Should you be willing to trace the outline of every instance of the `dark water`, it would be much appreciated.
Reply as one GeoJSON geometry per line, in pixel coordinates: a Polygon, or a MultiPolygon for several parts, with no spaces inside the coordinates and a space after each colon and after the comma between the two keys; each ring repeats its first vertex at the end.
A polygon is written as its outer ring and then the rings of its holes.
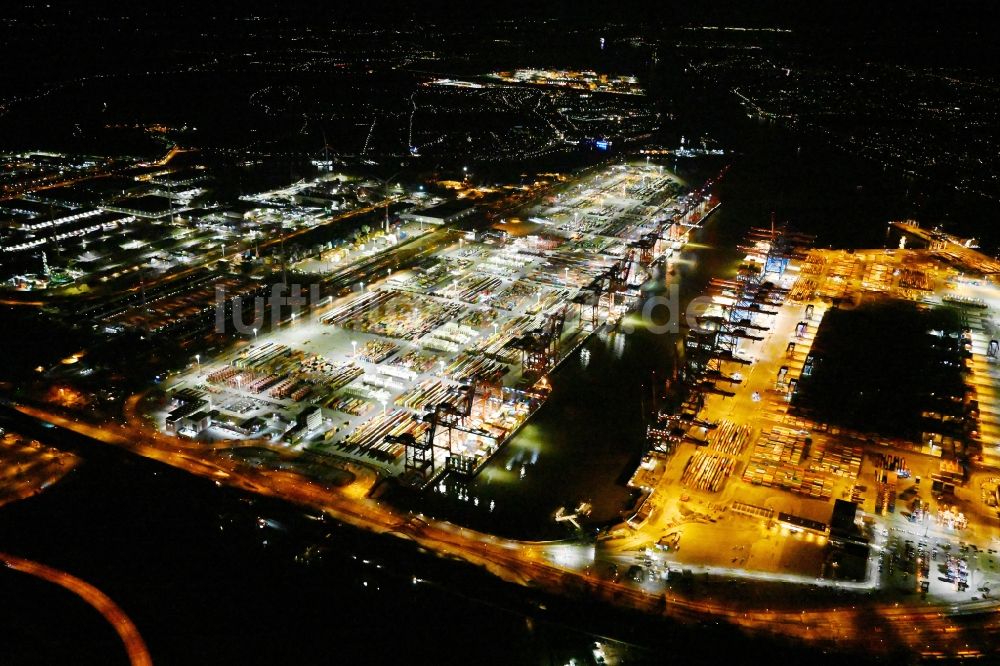
{"type": "MultiPolygon", "coordinates": [[[[616,520],[633,497],[625,485],[643,450],[645,426],[642,416],[648,408],[654,371],[661,380],[670,372],[677,340],[676,335],[655,334],[640,326],[632,333],[616,332],[593,337],[581,352],[569,359],[552,377],[553,392],[549,402],[470,485],[449,481],[416,504],[432,514],[517,537],[548,539],[570,535],[570,526],[554,522],[553,513],[561,506],[571,509],[584,500],[593,504],[592,526],[616,520]]],[[[861,162],[851,166],[845,158],[815,145],[805,146],[778,127],[733,119],[745,129],[731,168],[717,189],[723,205],[706,223],[674,266],[676,272],[644,285],[648,296],[662,293],[666,282],[679,286],[681,308],[714,277],[731,277],[740,257],[735,248],[751,226],[769,226],[772,219],[816,236],[817,246],[882,247],[888,220],[906,218],[912,209],[903,191],[891,189],[861,162]]],[[[724,163],[715,158],[666,163],[694,185],[715,174],[724,163]]]]}
{"type": "MultiPolygon", "coordinates": [[[[649,408],[654,372],[662,383],[672,368],[677,335],[653,333],[647,328],[636,324],[634,332],[603,332],[594,336],[552,375],[553,391],[547,403],[470,484],[449,480],[414,503],[426,512],[513,537],[543,539],[567,537],[570,533],[566,524],[556,524],[552,516],[560,506],[571,510],[584,500],[592,505],[591,525],[615,521],[634,498],[625,484],[644,450],[645,414],[649,408]]],[[[738,219],[719,210],[695,236],[693,245],[673,265],[674,275],[659,274],[642,287],[647,296],[663,296],[668,281],[679,286],[681,309],[713,276],[731,274],[738,256],[732,249],[742,232],[738,219]]]]}

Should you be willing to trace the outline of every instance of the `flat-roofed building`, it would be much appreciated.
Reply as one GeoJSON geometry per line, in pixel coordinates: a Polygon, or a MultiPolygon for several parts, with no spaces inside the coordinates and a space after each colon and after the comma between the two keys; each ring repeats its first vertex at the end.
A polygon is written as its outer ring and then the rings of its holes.
{"type": "Polygon", "coordinates": [[[420,210],[412,211],[402,214],[401,218],[419,222],[440,225],[449,224],[472,214],[475,209],[475,205],[467,200],[458,199],[420,210]]]}
{"type": "Polygon", "coordinates": [[[124,213],[138,217],[153,219],[158,219],[180,211],[180,207],[169,198],[155,195],[142,195],[144,196],[122,198],[102,207],[107,210],[124,213]]]}

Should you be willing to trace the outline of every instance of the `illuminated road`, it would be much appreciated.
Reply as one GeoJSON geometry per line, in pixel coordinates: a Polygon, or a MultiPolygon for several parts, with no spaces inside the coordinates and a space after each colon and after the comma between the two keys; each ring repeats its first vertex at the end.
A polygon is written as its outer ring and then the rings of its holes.
{"type": "Polygon", "coordinates": [[[118,634],[124,645],[132,666],[151,666],[153,662],[144,641],[132,621],[118,605],[106,595],[95,587],[72,575],[45,565],[5,553],[0,552],[0,562],[12,569],[58,585],[77,595],[101,614],[118,634]]]}
{"type": "MultiPolygon", "coordinates": [[[[900,650],[919,654],[943,649],[950,656],[966,650],[976,654],[1000,649],[997,639],[1000,622],[996,601],[932,605],[912,598],[897,603],[867,599],[842,587],[847,598],[838,600],[805,592],[768,601],[749,594],[729,594],[719,585],[719,598],[685,596],[674,590],[599,577],[593,544],[527,542],[501,538],[445,522],[403,512],[367,496],[375,477],[357,477],[354,482],[337,489],[295,472],[265,470],[229,458],[206,446],[173,439],[135,425],[95,425],[83,423],[46,410],[18,404],[19,412],[99,441],[111,444],[232,486],[322,510],[336,520],[369,531],[392,534],[443,555],[457,558],[482,567],[503,580],[560,594],[593,598],[682,621],[723,620],[752,632],[780,635],[823,646],[883,653],[900,650]],[[958,627],[949,617],[969,614],[958,627]]],[[[760,583],[771,579],[759,576],[760,583]]]]}
{"type": "Polygon", "coordinates": [[[45,303],[41,301],[24,301],[8,298],[2,298],[0,301],[0,305],[13,306],[41,307],[45,305],[45,303]]]}

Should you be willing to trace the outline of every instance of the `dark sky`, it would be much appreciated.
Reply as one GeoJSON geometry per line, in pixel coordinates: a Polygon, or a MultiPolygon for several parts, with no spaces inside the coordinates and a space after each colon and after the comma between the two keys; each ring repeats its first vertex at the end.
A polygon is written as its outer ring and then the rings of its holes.
{"type": "Polygon", "coordinates": [[[968,67],[996,71],[1000,58],[995,31],[1000,22],[1000,3],[971,0],[832,2],[774,0],[702,1],[578,0],[574,2],[449,2],[434,0],[407,3],[370,0],[363,2],[220,2],[181,0],[154,3],[73,1],[6,6],[0,20],[0,53],[5,63],[0,82],[35,82],[81,73],[169,62],[178,55],[237,46],[263,33],[327,30],[356,24],[415,36],[444,34],[453,44],[495,37],[520,39],[529,45],[547,40],[555,31],[601,30],[610,36],[640,36],[649,41],[667,44],[694,37],[688,28],[702,25],[787,28],[794,31],[793,43],[848,60],[900,60],[922,65],[968,67]]]}

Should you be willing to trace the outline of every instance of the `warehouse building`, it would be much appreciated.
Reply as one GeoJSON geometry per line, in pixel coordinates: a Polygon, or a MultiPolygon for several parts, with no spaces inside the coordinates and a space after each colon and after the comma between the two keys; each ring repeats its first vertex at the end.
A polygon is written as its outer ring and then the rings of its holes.
{"type": "Polygon", "coordinates": [[[473,203],[460,199],[451,201],[427,208],[402,214],[401,218],[417,222],[440,225],[450,224],[472,214],[476,208],[473,203]]]}

